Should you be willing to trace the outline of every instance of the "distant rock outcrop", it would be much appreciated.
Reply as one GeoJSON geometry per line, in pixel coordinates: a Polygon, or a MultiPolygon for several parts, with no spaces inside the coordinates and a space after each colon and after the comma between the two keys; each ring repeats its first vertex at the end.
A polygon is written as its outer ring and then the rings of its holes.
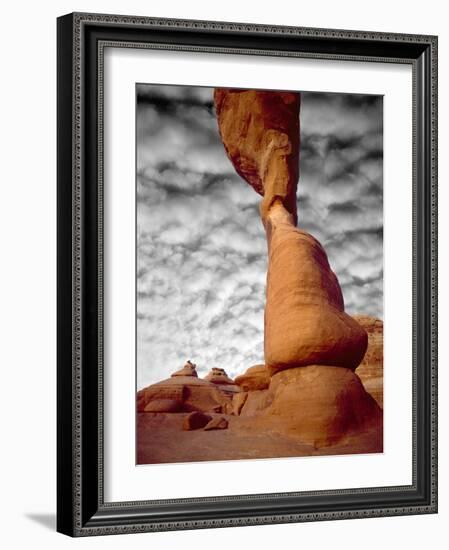
{"type": "Polygon", "coordinates": [[[185,364],[183,368],[171,374],[171,377],[184,376],[189,376],[198,377],[198,375],[196,369],[196,364],[193,364],[189,359],[185,364]]]}
{"type": "Polygon", "coordinates": [[[241,387],[243,391],[251,391],[267,389],[269,385],[270,381],[270,374],[268,368],[264,365],[255,365],[247,369],[245,373],[240,375],[235,378],[235,383],[241,387]]]}
{"type": "Polygon", "coordinates": [[[206,375],[204,379],[208,381],[216,384],[220,384],[233,385],[234,381],[230,378],[228,376],[225,370],[221,368],[212,368],[210,372],[206,375]]]}
{"type": "Polygon", "coordinates": [[[216,385],[201,379],[197,377],[196,371],[188,374],[181,374],[179,371],[167,379],[147,387],[138,392],[137,405],[139,411],[152,412],[151,408],[157,406],[150,403],[165,400],[175,400],[181,404],[178,410],[187,411],[207,411],[220,410],[227,400],[223,393],[219,391],[216,385]]]}
{"type": "Polygon", "coordinates": [[[362,361],[355,371],[360,378],[366,390],[375,398],[379,405],[383,408],[383,321],[376,318],[364,315],[356,315],[352,317],[366,330],[368,337],[368,348],[362,361]]]}
{"type": "Polygon", "coordinates": [[[210,372],[205,376],[204,380],[212,383],[218,385],[220,390],[231,396],[235,393],[239,393],[241,390],[239,386],[230,378],[228,376],[225,370],[221,368],[212,368],[210,372]]]}
{"type": "Polygon", "coordinates": [[[137,412],[182,412],[195,411],[219,413],[224,412],[232,413],[233,408],[232,401],[234,394],[241,392],[241,388],[228,377],[223,369],[213,369],[209,376],[204,379],[199,378],[194,364],[188,362],[182,369],[175,372],[167,379],[151,385],[139,391],[137,395],[137,412]]]}

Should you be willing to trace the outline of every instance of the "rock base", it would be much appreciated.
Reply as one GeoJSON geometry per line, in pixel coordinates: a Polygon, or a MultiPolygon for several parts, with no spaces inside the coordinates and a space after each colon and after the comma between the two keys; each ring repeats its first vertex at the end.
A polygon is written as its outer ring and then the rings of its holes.
{"type": "Polygon", "coordinates": [[[318,448],[330,446],[367,432],[373,432],[376,440],[382,442],[382,423],[383,413],[373,397],[365,390],[358,376],[348,368],[314,365],[282,371],[273,375],[268,390],[250,392],[240,414],[255,430],[269,428],[295,437],[306,443],[318,448]]]}

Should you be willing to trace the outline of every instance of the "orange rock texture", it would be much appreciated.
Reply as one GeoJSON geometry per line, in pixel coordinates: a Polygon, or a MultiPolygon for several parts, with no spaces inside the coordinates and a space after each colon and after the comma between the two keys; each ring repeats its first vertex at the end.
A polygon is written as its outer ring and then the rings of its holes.
{"type": "Polygon", "coordinates": [[[363,358],[367,345],[367,334],[361,326],[344,312],[343,298],[337,278],[330,268],[326,253],[318,241],[296,227],[296,193],[299,165],[299,124],[300,94],[289,92],[274,92],[247,90],[215,89],[215,104],[220,134],[227,153],[237,172],[262,196],[261,215],[267,234],[269,256],[265,316],[265,361],[271,374],[285,369],[313,364],[332,365],[355,369],[363,358]]]}
{"type": "Polygon", "coordinates": [[[175,372],[171,375],[172,377],[183,376],[189,376],[198,377],[196,370],[196,366],[197,365],[193,364],[189,359],[185,364],[183,368],[175,372]]]}
{"type": "Polygon", "coordinates": [[[367,348],[367,333],[357,322],[344,312],[343,298],[337,278],[331,269],[325,251],[319,242],[309,234],[295,227],[290,217],[282,204],[278,202],[272,206],[267,219],[269,250],[269,262],[267,280],[265,318],[265,336],[264,340],[265,360],[272,374],[285,369],[313,364],[332,365],[355,369],[361,361],[367,348]]]}
{"type": "Polygon", "coordinates": [[[368,347],[365,355],[362,361],[355,371],[360,378],[366,390],[375,398],[379,405],[383,408],[383,321],[376,318],[364,315],[358,315],[353,317],[366,331],[368,335],[368,347]]]}
{"type": "Polygon", "coordinates": [[[250,391],[267,389],[269,385],[270,381],[270,374],[267,367],[264,365],[256,365],[247,369],[245,373],[236,377],[234,382],[241,387],[243,391],[250,391]]]}
{"type": "MultiPolygon", "coordinates": [[[[382,412],[375,401],[365,390],[359,378],[352,370],[341,367],[331,367],[320,365],[311,365],[301,368],[290,369],[277,373],[272,377],[269,389],[264,392],[256,392],[252,404],[249,396],[241,414],[245,417],[249,416],[255,430],[259,426],[270,427],[281,433],[286,433],[318,448],[329,446],[353,435],[377,429],[382,419],[382,412]]],[[[377,437],[381,446],[381,431],[378,429],[377,437]]]]}
{"type": "Polygon", "coordinates": [[[261,205],[261,215],[264,220],[274,200],[279,197],[296,222],[296,188],[299,170],[299,117],[300,95],[292,92],[273,92],[250,90],[241,90],[216,88],[214,96],[215,106],[220,134],[226,151],[236,170],[263,198],[261,205]]]}
{"type": "Polygon", "coordinates": [[[210,372],[206,375],[204,379],[215,384],[224,385],[234,385],[234,381],[229,378],[225,370],[221,368],[212,368],[210,372]]]}
{"type": "Polygon", "coordinates": [[[232,410],[232,396],[235,391],[239,391],[238,387],[229,393],[226,385],[221,387],[207,380],[199,378],[194,366],[182,369],[172,374],[170,378],[144,388],[137,393],[137,412],[176,412],[180,411],[221,412],[227,410],[232,410]]]}
{"type": "Polygon", "coordinates": [[[227,153],[237,172],[263,197],[260,208],[262,221],[266,231],[269,257],[266,293],[264,341],[265,364],[271,377],[269,388],[249,391],[241,411],[242,416],[255,414],[262,422],[262,417],[284,418],[282,425],[301,433],[305,440],[314,445],[329,445],[368,425],[380,427],[382,414],[378,405],[366,391],[354,371],[363,359],[368,346],[368,334],[358,322],[345,313],[342,292],[337,278],[331,269],[324,249],[314,237],[297,227],[296,190],[299,171],[299,123],[300,95],[291,92],[216,89],[215,103],[220,134],[227,153]]]}

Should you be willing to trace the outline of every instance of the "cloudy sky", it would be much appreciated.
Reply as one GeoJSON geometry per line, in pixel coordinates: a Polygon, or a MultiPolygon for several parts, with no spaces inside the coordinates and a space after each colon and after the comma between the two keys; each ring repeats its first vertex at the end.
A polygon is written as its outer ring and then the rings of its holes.
{"type": "MultiPolygon", "coordinates": [[[[213,88],[205,88],[138,84],[137,92],[137,388],[142,387],[167,377],[188,359],[197,363],[200,377],[214,367],[222,367],[233,377],[251,365],[263,362],[263,316],[267,256],[265,235],[258,213],[259,195],[237,175],[223,148],[213,108],[213,88]]],[[[383,286],[382,97],[373,96],[303,92],[301,104],[301,156],[298,192],[298,225],[313,234],[323,245],[341,285],[347,311],[382,317],[383,286]]]]}

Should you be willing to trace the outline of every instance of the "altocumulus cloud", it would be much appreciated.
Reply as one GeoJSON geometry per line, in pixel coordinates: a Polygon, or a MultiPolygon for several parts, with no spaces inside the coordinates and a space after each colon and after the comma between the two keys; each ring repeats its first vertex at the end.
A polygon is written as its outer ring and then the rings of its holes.
{"type": "MultiPolygon", "coordinates": [[[[263,315],[267,259],[265,235],[258,214],[259,197],[236,173],[225,153],[219,135],[213,107],[213,88],[141,85],[137,87],[137,382],[139,388],[169,376],[189,358],[197,363],[200,376],[215,366],[225,368],[232,377],[254,364],[263,362],[263,315]]],[[[382,97],[302,92],[301,112],[301,171],[298,189],[299,225],[318,238],[328,253],[330,264],[340,280],[348,312],[382,316],[383,285],[382,130],[382,97]]]]}

